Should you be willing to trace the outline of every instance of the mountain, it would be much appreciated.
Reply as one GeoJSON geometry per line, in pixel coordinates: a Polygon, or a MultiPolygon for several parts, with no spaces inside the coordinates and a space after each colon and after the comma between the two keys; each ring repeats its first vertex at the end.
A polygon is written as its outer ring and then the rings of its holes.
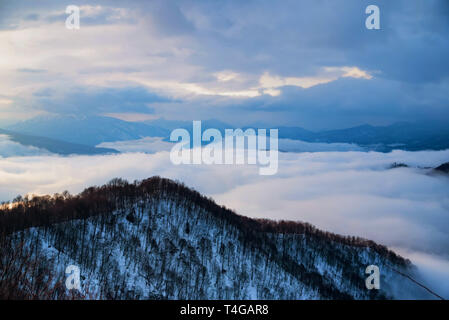
{"type": "MultiPolygon", "coordinates": [[[[117,150],[109,148],[101,148],[84,145],[75,143],[71,143],[55,139],[18,133],[7,130],[0,129],[0,135],[6,136],[10,141],[14,142],[23,146],[32,147],[52,153],[63,155],[77,154],[84,155],[108,154],[115,153],[119,153],[117,150]]],[[[14,156],[14,150],[8,156],[10,155],[14,156]]],[[[2,155],[2,151],[6,150],[0,150],[0,155],[2,155]]]]}
{"type": "MultiPolygon", "coordinates": [[[[272,129],[278,129],[279,138],[286,141],[291,140],[299,140],[303,142],[314,143],[337,144],[348,144],[344,147],[352,147],[354,150],[357,144],[360,150],[372,150],[382,152],[388,152],[395,149],[399,149],[413,151],[430,149],[431,150],[440,150],[449,148],[449,128],[445,124],[437,123],[417,123],[399,122],[386,126],[373,126],[367,124],[344,129],[317,131],[312,131],[299,127],[272,127],[272,129]]],[[[191,134],[192,128],[192,121],[174,121],[162,119],[155,119],[145,123],[164,128],[171,131],[176,128],[182,128],[187,129],[191,134]]],[[[202,121],[202,130],[213,128],[217,129],[224,135],[226,129],[235,129],[235,127],[216,119],[211,119],[202,121]]],[[[259,128],[257,127],[242,127],[243,131],[249,128],[259,128]]]]}
{"type": "MultiPolygon", "coordinates": [[[[167,120],[163,118],[141,122],[130,122],[104,116],[43,115],[8,126],[6,129],[13,131],[31,135],[37,135],[55,139],[59,139],[73,143],[95,146],[104,142],[110,142],[136,140],[146,137],[163,137],[166,142],[172,130],[179,128],[187,129],[191,134],[192,130],[192,121],[167,120]]],[[[403,122],[385,126],[379,126],[363,125],[344,129],[320,131],[312,131],[299,127],[272,127],[279,130],[279,139],[299,140],[311,143],[341,143],[357,145],[362,149],[383,152],[388,152],[395,149],[414,151],[421,150],[440,150],[449,148],[449,127],[442,123],[412,123],[403,122]]],[[[202,129],[215,128],[224,134],[225,129],[234,129],[235,127],[216,119],[202,120],[202,129]]]]}
{"type": "Polygon", "coordinates": [[[435,172],[449,174],[449,162],[442,164],[434,169],[435,172]]]}
{"type": "Polygon", "coordinates": [[[279,130],[279,138],[296,140],[300,140],[310,142],[316,139],[316,133],[305,129],[300,127],[280,127],[279,130]]]}
{"type": "Polygon", "coordinates": [[[64,287],[66,266],[73,265],[80,267],[82,290],[74,298],[101,299],[375,299],[427,297],[420,287],[396,272],[418,277],[417,270],[411,263],[384,247],[371,241],[354,237],[346,237],[319,230],[307,223],[253,219],[238,215],[186,186],[167,179],[155,177],[130,183],[117,178],[102,187],[91,187],[76,196],[65,193],[51,196],[16,198],[14,203],[3,205],[0,210],[0,298],[20,298],[59,299],[72,298],[64,287]],[[367,290],[365,286],[365,268],[373,263],[381,269],[381,290],[367,290]]]}
{"type": "Polygon", "coordinates": [[[279,128],[279,137],[289,139],[301,140],[309,142],[340,143],[352,143],[368,149],[383,152],[388,152],[394,149],[399,149],[412,151],[423,150],[440,150],[449,148],[449,126],[439,123],[415,123],[401,122],[386,126],[379,126],[363,125],[345,129],[331,130],[316,132],[309,131],[301,128],[283,127],[279,128]]]}
{"type": "MultiPolygon", "coordinates": [[[[192,125],[193,121],[177,120],[169,120],[162,118],[151,120],[143,122],[149,125],[167,129],[167,130],[171,131],[178,128],[182,128],[188,130],[191,134],[192,130],[192,125]]],[[[216,119],[210,119],[206,120],[201,120],[202,131],[207,129],[212,128],[217,129],[222,132],[226,129],[230,129],[234,128],[234,126],[216,119]]]]}
{"type": "Polygon", "coordinates": [[[5,129],[26,134],[43,136],[54,139],[59,139],[73,143],[95,146],[103,142],[109,142],[139,139],[143,137],[168,137],[170,131],[166,129],[137,122],[129,122],[109,117],[97,116],[48,115],[43,115],[8,126],[5,129]]]}

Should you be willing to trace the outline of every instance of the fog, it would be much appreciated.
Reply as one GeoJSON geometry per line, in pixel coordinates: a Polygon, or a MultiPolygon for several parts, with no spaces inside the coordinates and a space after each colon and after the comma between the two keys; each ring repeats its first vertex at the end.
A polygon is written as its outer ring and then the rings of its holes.
{"type": "Polygon", "coordinates": [[[78,193],[88,186],[104,184],[114,177],[122,177],[131,181],[157,175],[179,180],[243,215],[276,219],[285,219],[305,221],[313,224],[322,229],[346,235],[362,236],[393,248],[414,262],[439,294],[449,297],[449,211],[449,176],[430,175],[430,168],[449,161],[449,150],[412,152],[396,151],[389,153],[355,152],[280,153],[278,174],[271,176],[259,176],[257,165],[171,165],[168,150],[154,154],[128,153],[114,155],[62,157],[53,155],[0,158],[0,200],[10,200],[18,194],[43,194],[67,191],[78,193]],[[388,169],[393,162],[406,163],[411,167],[388,169]]]}

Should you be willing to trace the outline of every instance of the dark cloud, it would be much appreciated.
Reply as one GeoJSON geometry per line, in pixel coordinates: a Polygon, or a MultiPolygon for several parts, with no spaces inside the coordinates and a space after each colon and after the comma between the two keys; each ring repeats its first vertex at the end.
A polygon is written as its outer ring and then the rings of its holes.
{"type": "Polygon", "coordinates": [[[41,69],[24,68],[20,68],[16,70],[19,72],[24,73],[44,73],[48,71],[41,69]]]}
{"type": "MultiPolygon", "coordinates": [[[[296,124],[311,128],[327,127],[341,127],[365,123],[380,124],[404,120],[449,119],[449,99],[446,93],[449,88],[449,40],[449,5],[447,0],[374,0],[351,0],[215,1],[126,1],[71,1],[77,5],[103,6],[98,12],[81,18],[81,24],[92,25],[118,23],[123,20],[113,18],[119,7],[132,12],[128,22],[138,23],[143,46],[130,48],[130,52],[147,53],[167,39],[169,49],[154,53],[161,60],[161,65],[141,63],[137,65],[105,63],[81,68],[78,74],[118,72],[125,74],[141,73],[152,81],[167,80],[168,85],[178,82],[188,81],[203,86],[216,80],[214,74],[226,69],[252,77],[252,84],[257,85],[257,78],[266,72],[273,76],[288,77],[314,77],[326,67],[355,66],[371,74],[373,79],[341,79],[307,89],[296,87],[281,87],[282,94],[276,97],[264,96],[242,99],[216,97],[206,110],[212,98],[204,99],[194,95],[176,103],[176,108],[188,109],[191,114],[218,114],[228,121],[242,121],[241,113],[236,117],[236,110],[246,114],[246,119],[253,117],[260,121],[296,124]],[[378,5],[381,13],[381,30],[366,30],[365,25],[365,7],[373,4],[378,5]],[[195,68],[195,74],[183,71],[195,68]],[[219,110],[214,109],[216,105],[224,106],[219,110]],[[167,68],[167,74],[159,72],[167,68]]],[[[170,100],[150,94],[143,88],[135,88],[127,92],[124,88],[100,91],[80,89],[61,98],[40,96],[36,104],[49,112],[148,112],[147,102],[161,103],[170,100]]],[[[0,28],[10,28],[20,22],[20,18],[47,22],[52,19],[65,20],[65,14],[51,12],[63,12],[65,8],[60,1],[48,0],[32,6],[26,1],[0,1],[0,28]]],[[[20,69],[20,73],[34,73],[29,69],[20,69]]],[[[235,90],[246,90],[252,85],[247,85],[235,90]]]]}
{"type": "Polygon", "coordinates": [[[284,87],[280,96],[276,97],[264,96],[256,99],[263,103],[254,103],[250,108],[255,111],[259,107],[272,112],[283,112],[288,114],[291,124],[298,123],[306,127],[319,128],[346,127],[363,123],[384,124],[400,121],[435,120],[440,119],[442,115],[449,119],[448,98],[439,98],[446,91],[446,86],[431,85],[417,88],[415,84],[405,84],[398,81],[381,79],[364,80],[348,78],[344,78],[327,84],[318,85],[308,89],[293,87],[284,87]]]}
{"type": "Polygon", "coordinates": [[[27,20],[32,21],[37,21],[39,19],[39,15],[37,14],[30,14],[24,17],[26,18],[23,19],[27,20]]]}
{"type": "Polygon", "coordinates": [[[288,76],[299,76],[309,74],[319,67],[333,65],[355,65],[365,70],[377,70],[382,72],[378,76],[409,82],[419,82],[438,81],[447,77],[449,70],[449,64],[444,62],[449,53],[449,42],[447,38],[449,26],[443,0],[425,2],[417,1],[367,1],[363,0],[335,1],[321,0],[323,1],[282,1],[282,3],[269,1],[246,2],[242,5],[235,3],[226,6],[219,2],[208,2],[190,10],[197,12],[192,19],[207,19],[208,24],[198,31],[203,49],[196,59],[213,68],[217,67],[251,71],[266,70],[288,76]],[[366,30],[365,25],[365,8],[371,4],[376,4],[380,7],[381,17],[381,30],[366,30]]]}
{"type": "Polygon", "coordinates": [[[88,90],[81,88],[76,88],[61,96],[57,93],[47,89],[39,91],[34,95],[38,97],[36,107],[54,113],[93,114],[97,114],[119,112],[133,112],[152,113],[153,110],[149,104],[157,102],[167,102],[171,100],[152,93],[141,87],[130,87],[126,88],[92,88],[88,90]]]}
{"type": "Polygon", "coordinates": [[[263,95],[255,98],[224,100],[218,103],[219,107],[213,106],[213,113],[208,112],[210,100],[204,99],[199,99],[189,103],[190,115],[203,119],[210,117],[219,117],[225,121],[239,125],[245,125],[260,121],[266,124],[277,125],[299,126],[314,130],[351,127],[362,124],[385,125],[400,121],[421,122],[447,121],[449,117],[449,98],[447,94],[448,83],[420,85],[415,83],[403,83],[399,81],[379,78],[374,78],[370,80],[349,78],[342,78],[332,82],[315,86],[307,89],[291,86],[279,87],[282,93],[278,96],[263,95]]]}
{"type": "Polygon", "coordinates": [[[164,34],[169,36],[176,35],[181,35],[187,33],[193,32],[195,28],[191,22],[187,20],[185,16],[175,2],[169,1],[157,0],[159,1],[152,1],[147,3],[147,11],[149,18],[149,22],[157,27],[160,32],[164,34]]]}

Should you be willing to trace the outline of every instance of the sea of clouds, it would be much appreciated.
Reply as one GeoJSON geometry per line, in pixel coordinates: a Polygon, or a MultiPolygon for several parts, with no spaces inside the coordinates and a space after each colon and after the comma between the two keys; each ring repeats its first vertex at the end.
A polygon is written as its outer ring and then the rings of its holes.
{"type": "Polygon", "coordinates": [[[322,229],[346,235],[361,236],[389,246],[417,264],[428,282],[432,284],[434,290],[449,298],[449,176],[430,174],[431,168],[449,161],[449,150],[412,152],[398,151],[387,153],[353,151],[343,152],[327,152],[279,153],[279,172],[273,176],[260,176],[256,165],[174,165],[170,162],[169,151],[162,151],[151,154],[135,152],[112,155],[62,157],[54,155],[45,155],[18,157],[0,157],[0,201],[10,200],[20,193],[49,194],[66,190],[76,194],[88,186],[104,184],[114,177],[122,177],[131,181],[157,175],[179,180],[243,215],[268,218],[306,221],[322,229]],[[388,169],[393,162],[407,164],[411,167],[388,169]]]}

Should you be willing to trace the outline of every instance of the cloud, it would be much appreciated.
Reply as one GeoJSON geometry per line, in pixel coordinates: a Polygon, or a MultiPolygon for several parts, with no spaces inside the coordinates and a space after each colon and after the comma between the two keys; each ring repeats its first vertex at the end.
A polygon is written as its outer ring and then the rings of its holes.
{"type": "Polygon", "coordinates": [[[147,137],[137,140],[126,141],[110,142],[104,142],[96,146],[98,147],[114,149],[124,153],[129,152],[135,152],[152,153],[150,154],[156,153],[160,151],[169,151],[173,148],[173,143],[164,141],[162,137],[147,137]]]}
{"type": "Polygon", "coordinates": [[[9,105],[9,104],[13,103],[13,100],[5,98],[2,98],[0,95],[0,108],[5,105],[9,105]]]}
{"type": "MultiPolygon", "coordinates": [[[[85,101],[64,105],[65,98],[71,100],[75,94],[99,87],[114,90],[139,88],[166,100],[157,102],[160,106],[157,111],[161,117],[189,110],[192,116],[214,114],[216,105],[220,107],[219,114],[237,122],[248,118],[250,108],[256,120],[294,124],[300,122],[310,128],[343,126],[366,123],[381,124],[408,119],[449,119],[447,90],[449,86],[449,65],[444,62],[449,54],[449,45],[446,40],[449,29],[447,4],[442,0],[429,1],[422,5],[420,1],[379,1],[382,28],[379,32],[364,28],[365,10],[370,1],[324,1],[318,6],[315,1],[230,1],[225,4],[217,1],[195,2],[181,0],[172,2],[162,1],[98,2],[94,1],[87,5],[81,1],[72,2],[81,6],[81,29],[73,32],[64,28],[65,8],[59,1],[43,1],[31,8],[25,0],[1,5],[0,46],[4,58],[1,62],[0,93],[16,98],[10,109],[23,114],[27,111],[78,112],[85,101]],[[43,103],[39,93],[50,89],[55,95],[43,103]],[[239,115],[247,108],[247,115],[239,115]],[[316,95],[318,100],[308,99],[316,95]]],[[[97,110],[91,106],[100,102],[91,97],[88,110],[105,113],[144,112],[133,105],[112,106],[112,110],[97,110]]]]}
{"type": "Polygon", "coordinates": [[[295,86],[280,87],[281,94],[274,96],[265,95],[252,99],[236,101],[231,108],[236,112],[251,115],[253,119],[259,114],[265,113],[265,118],[270,118],[272,122],[276,122],[281,125],[300,126],[316,130],[348,127],[362,124],[383,125],[401,121],[417,122],[422,121],[436,121],[449,118],[449,111],[444,93],[449,83],[439,84],[431,84],[419,87],[401,83],[397,81],[381,79],[375,77],[370,80],[347,77],[343,77],[335,81],[320,84],[306,89],[295,86]]]}
{"type": "Polygon", "coordinates": [[[449,260],[443,259],[437,255],[420,252],[413,251],[409,250],[405,250],[402,248],[392,248],[401,255],[409,257],[412,260],[414,264],[418,266],[420,272],[426,280],[428,285],[431,286],[431,289],[443,297],[447,299],[449,296],[449,260]]]}
{"type": "Polygon", "coordinates": [[[312,143],[299,140],[285,139],[279,139],[278,143],[279,145],[278,147],[280,151],[287,152],[315,152],[338,151],[342,152],[347,151],[365,151],[365,149],[355,144],[343,143],[312,143]]]}
{"type": "Polygon", "coordinates": [[[120,112],[125,110],[129,117],[137,113],[148,114],[153,113],[151,103],[169,101],[167,98],[161,97],[156,94],[152,93],[141,87],[108,88],[96,87],[82,88],[74,88],[71,92],[61,95],[57,92],[50,90],[42,90],[35,93],[38,98],[34,104],[40,109],[44,109],[49,112],[58,113],[87,115],[91,114],[95,115],[100,114],[122,114],[122,117],[128,117],[120,112]]]}
{"type": "Polygon", "coordinates": [[[42,73],[46,72],[46,70],[38,69],[22,68],[17,69],[18,72],[29,73],[42,73]]]}
{"type": "Polygon", "coordinates": [[[342,77],[345,78],[355,78],[372,79],[372,76],[367,71],[361,70],[357,67],[326,67],[322,69],[326,72],[321,75],[306,77],[286,77],[272,76],[267,73],[263,74],[260,79],[260,85],[263,92],[273,96],[277,96],[281,94],[282,90],[275,90],[278,88],[286,86],[294,86],[306,89],[321,84],[332,82],[342,77]]]}
{"type": "MultiPolygon", "coordinates": [[[[116,155],[60,157],[56,156],[43,156],[8,158],[0,158],[0,200],[9,200],[17,195],[26,193],[45,194],[68,190],[73,193],[80,192],[87,186],[104,184],[114,177],[122,177],[131,181],[157,175],[179,180],[213,198],[219,203],[236,210],[238,213],[252,217],[306,221],[322,229],[346,235],[361,236],[389,246],[411,258],[422,268],[422,273],[428,283],[439,282],[433,288],[440,289],[449,283],[448,273],[443,269],[449,262],[449,213],[449,177],[431,176],[422,167],[433,167],[449,160],[449,150],[412,152],[396,151],[390,153],[354,152],[280,153],[279,170],[276,176],[259,176],[257,166],[243,165],[185,165],[175,166],[170,163],[168,150],[152,154],[136,153],[125,153],[116,155]],[[394,162],[408,163],[410,168],[386,169],[394,162]],[[432,269],[444,278],[435,279],[432,269]]],[[[140,150],[159,142],[143,140],[123,147],[129,151],[140,150]]]]}
{"type": "MultiPolygon", "coordinates": [[[[159,151],[167,151],[171,150],[174,144],[170,142],[163,141],[164,137],[146,137],[138,140],[134,140],[111,142],[103,142],[96,147],[111,148],[123,152],[134,152],[155,153],[159,151]]],[[[342,143],[312,143],[298,140],[284,139],[278,139],[278,149],[282,152],[314,152],[337,151],[343,152],[346,151],[365,151],[365,149],[354,144],[342,143]]]]}
{"type": "MultiPolygon", "coordinates": [[[[101,184],[116,176],[134,180],[158,174],[181,180],[246,215],[279,219],[305,220],[325,229],[345,234],[361,235],[390,245],[401,246],[443,254],[449,246],[447,212],[449,208],[448,178],[428,176],[425,169],[408,168],[385,170],[392,162],[403,162],[413,166],[436,166],[449,159],[449,151],[421,152],[395,151],[391,153],[358,152],[280,153],[279,173],[271,178],[259,176],[257,166],[209,166],[205,165],[175,166],[170,163],[168,152],[159,152],[151,155],[140,153],[128,153],[119,155],[99,156],[7,158],[0,160],[1,194],[4,201],[16,193],[53,193],[67,188],[74,193],[89,185],[101,184]]],[[[125,151],[133,151],[140,146],[147,147],[159,142],[142,139],[125,151]]]]}

